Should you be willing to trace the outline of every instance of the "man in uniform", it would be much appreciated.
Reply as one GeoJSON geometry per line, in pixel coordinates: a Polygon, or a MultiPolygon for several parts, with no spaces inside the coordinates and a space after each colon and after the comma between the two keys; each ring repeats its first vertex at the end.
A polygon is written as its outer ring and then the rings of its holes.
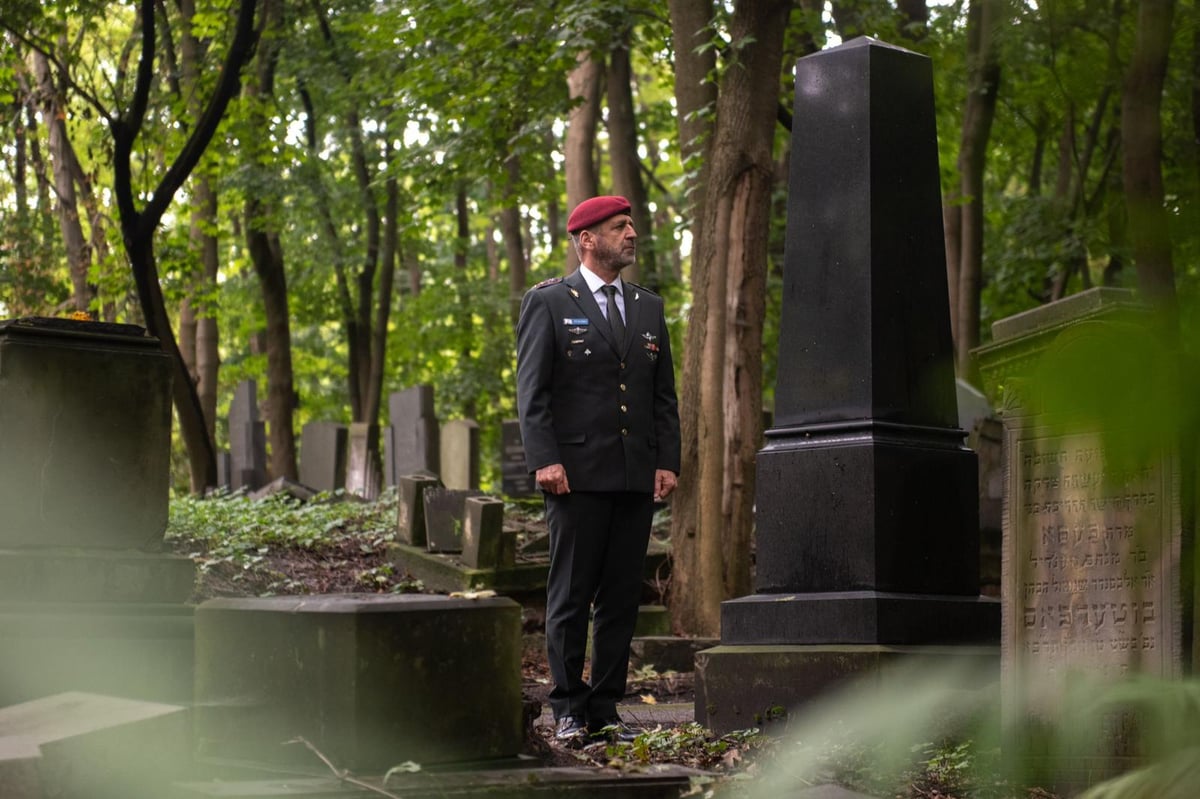
{"type": "Polygon", "coordinates": [[[557,722],[556,737],[563,742],[577,742],[590,735],[630,741],[636,735],[619,719],[616,705],[625,693],[630,646],[642,591],[642,575],[655,501],[664,499],[674,490],[680,466],[680,434],[671,353],[661,296],[620,278],[621,269],[635,263],[636,236],[627,199],[603,195],[581,202],[569,216],[567,227],[582,264],[571,276],[543,281],[525,294],[517,327],[517,394],[526,462],[544,496],[551,544],[546,616],[547,655],[554,685],[549,698],[557,722]],[[583,679],[589,610],[592,614],[593,634],[590,682],[583,679]]]}

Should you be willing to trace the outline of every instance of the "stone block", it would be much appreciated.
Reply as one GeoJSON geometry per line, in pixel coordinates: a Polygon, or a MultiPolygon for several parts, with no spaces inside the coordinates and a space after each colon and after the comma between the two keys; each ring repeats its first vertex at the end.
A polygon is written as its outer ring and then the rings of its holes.
{"type": "Polygon", "coordinates": [[[0,548],[51,547],[85,547],[101,549],[155,549],[161,544],[167,521],[171,415],[170,362],[157,343],[136,326],[44,319],[23,319],[0,322],[0,442],[0,548]]]}
{"type": "Polygon", "coordinates": [[[365,423],[354,423],[349,426],[348,433],[346,475],[345,489],[348,494],[373,501],[378,496],[382,477],[379,460],[380,427],[365,423]]]}
{"type": "Polygon", "coordinates": [[[196,742],[199,755],[279,766],[321,768],[311,751],[285,743],[301,735],[341,767],[356,773],[382,773],[406,759],[428,765],[514,757],[523,745],[520,656],[521,625],[519,604],[500,596],[473,600],[428,595],[380,596],[350,595],[209,600],[196,610],[196,742]]]}
{"type": "Polygon", "coordinates": [[[424,508],[426,532],[426,545],[430,552],[458,553],[463,551],[463,530],[465,519],[465,502],[467,498],[482,496],[482,492],[475,490],[459,490],[436,487],[431,487],[424,490],[424,508]]]}
{"type": "Polygon", "coordinates": [[[401,543],[417,547],[424,547],[427,541],[426,534],[424,493],[427,488],[434,488],[440,485],[438,478],[419,475],[409,475],[398,478],[398,489],[397,534],[401,543]]]}
{"type": "Polygon", "coordinates": [[[501,457],[502,491],[505,496],[514,497],[527,497],[535,495],[537,488],[527,466],[519,420],[504,420],[501,426],[501,457]]]}
{"type": "Polygon", "coordinates": [[[443,426],[440,435],[440,469],[439,474],[444,484],[449,488],[461,490],[479,489],[480,483],[480,461],[479,426],[474,420],[452,420],[443,426]]]}
{"type": "Polygon", "coordinates": [[[301,435],[300,460],[300,482],[320,492],[331,492],[344,488],[346,480],[347,429],[345,425],[329,421],[315,421],[304,424],[301,435]]]}
{"type": "Polygon", "coordinates": [[[890,680],[888,675],[902,675],[942,669],[964,676],[961,687],[965,691],[995,690],[999,682],[998,650],[994,647],[938,646],[893,647],[880,645],[830,646],[797,645],[777,646],[722,646],[698,652],[695,658],[695,721],[718,734],[756,727],[771,733],[783,732],[788,716],[814,700],[827,698],[835,691],[856,684],[860,689],[880,691],[881,701],[901,683],[890,680]]]}
{"type": "Polygon", "coordinates": [[[257,400],[257,383],[252,380],[244,380],[238,383],[230,407],[228,421],[228,437],[230,444],[230,490],[255,490],[266,482],[267,467],[265,422],[261,420],[257,400]]]}
{"type": "Polygon", "coordinates": [[[190,721],[185,707],[76,692],[67,692],[0,709],[0,784],[0,794],[7,799],[156,799],[165,795],[170,782],[190,773],[190,721]],[[15,749],[5,741],[19,741],[24,751],[15,749]],[[25,766],[14,775],[14,761],[25,766]],[[21,780],[17,785],[3,780],[7,778],[21,780]]]}
{"type": "Polygon", "coordinates": [[[634,635],[639,637],[648,636],[666,636],[671,634],[671,621],[668,609],[662,605],[640,605],[634,635]]]}
{"type": "Polygon", "coordinates": [[[0,707],[67,691],[81,691],[159,702],[188,703],[192,696],[193,642],[193,609],[192,605],[101,601],[84,602],[0,602],[0,696],[0,707]]]}
{"type": "Polygon", "coordinates": [[[171,555],[153,554],[131,550],[119,551],[107,550],[85,551],[74,549],[21,549],[17,550],[0,550],[0,601],[69,603],[84,602],[183,603],[191,597],[194,588],[196,568],[191,558],[171,555]]]}
{"type": "Polygon", "coordinates": [[[462,561],[470,568],[483,568],[512,567],[515,563],[516,533],[503,530],[504,501],[489,497],[480,496],[465,498],[462,550],[462,561]]]}
{"type": "Polygon", "coordinates": [[[649,666],[661,673],[666,671],[691,672],[695,669],[695,656],[700,651],[712,648],[719,644],[719,640],[712,638],[697,638],[666,635],[636,636],[631,643],[631,665],[635,668],[649,666]]]}
{"type": "Polygon", "coordinates": [[[434,391],[431,385],[419,385],[389,395],[388,402],[389,425],[384,437],[385,447],[385,476],[388,485],[394,485],[405,475],[421,473],[436,475],[440,473],[440,459],[439,428],[434,409],[434,391]]]}

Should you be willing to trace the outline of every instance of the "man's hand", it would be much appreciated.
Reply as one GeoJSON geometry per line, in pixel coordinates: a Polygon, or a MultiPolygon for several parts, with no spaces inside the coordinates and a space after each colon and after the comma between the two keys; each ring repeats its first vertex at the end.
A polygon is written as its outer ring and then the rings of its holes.
{"type": "Polygon", "coordinates": [[[548,493],[557,495],[571,493],[565,470],[562,464],[553,464],[539,469],[535,473],[535,481],[539,487],[548,493]]]}
{"type": "Polygon", "coordinates": [[[677,477],[675,473],[669,470],[657,469],[655,475],[654,500],[659,501],[663,500],[674,491],[677,484],[677,477]]]}

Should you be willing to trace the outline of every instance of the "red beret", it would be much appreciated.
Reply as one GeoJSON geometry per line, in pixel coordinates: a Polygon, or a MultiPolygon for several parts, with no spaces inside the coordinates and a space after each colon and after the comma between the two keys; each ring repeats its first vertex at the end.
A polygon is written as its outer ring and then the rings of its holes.
{"type": "Polygon", "coordinates": [[[567,229],[569,233],[575,233],[588,228],[618,214],[630,212],[631,206],[628,200],[620,196],[597,196],[581,202],[570,214],[567,223],[567,229]]]}

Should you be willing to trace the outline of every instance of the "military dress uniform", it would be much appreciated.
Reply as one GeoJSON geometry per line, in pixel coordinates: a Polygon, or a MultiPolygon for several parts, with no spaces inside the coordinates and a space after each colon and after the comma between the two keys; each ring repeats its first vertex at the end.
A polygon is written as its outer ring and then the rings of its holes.
{"type": "Polygon", "coordinates": [[[517,387],[522,436],[529,472],[560,462],[564,466],[571,493],[545,496],[550,545],[546,625],[549,665],[555,685],[549,697],[556,719],[571,715],[591,721],[616,719],[616,703],[624,696],[630,644],[641,598],[643,565],[652,520],[655,473],[658,469],[680,472],[680,432],[672,362],[662,298],[643,287],[624,281],[624,341],[620,346],[580,270],[539,284],[525,294],[517,329],[518,364],[517,387]],[[591,684],[582,679],[589,610],[594,606],[591,684]]]}

